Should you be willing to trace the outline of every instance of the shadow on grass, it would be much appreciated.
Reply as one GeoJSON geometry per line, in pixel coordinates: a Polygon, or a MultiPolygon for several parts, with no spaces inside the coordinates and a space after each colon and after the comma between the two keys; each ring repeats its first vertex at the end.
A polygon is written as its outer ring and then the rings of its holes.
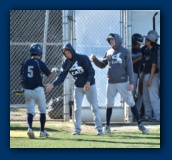
{"type": "MultiPolygon", "coordinates": [[[[88,142],[92,143],[90,142],[97,143],[105,143],[109,144],[107,143],[112,144],[126,144],[141,145],[139,144],[146,145],[159,145],[160,147],[160,143],[148,142],[139,142],[141,141],[136,142],[128,141],[128,137],[125,142],[125,138],[123,138],[123,141],[119,141],[118,139],[114,139],[113,141],[111,140],[109,141],[104,139],[100,140],[102,139],[94,139],[78,138],[73,137],[71,138],[59,138],[49,137],[47,138],[42,138],[28,139],[31,140],[52,140],[52,141],[56,140],[59,141],[57,140],[64,141],[68,141],[83,142],[88,142]]],[[[23,137],[13,137],[13,139],[26,139],[23,137]]]]}
{"type": "Polygon", "coordinates": [[[159,136],[153,137],[152,137],[145,135],[144,137],[140,136],[121,136],[124,138],[137,139],[141,139],[139,138],[146,139],[160,139],[160,137],[159,136]]]}

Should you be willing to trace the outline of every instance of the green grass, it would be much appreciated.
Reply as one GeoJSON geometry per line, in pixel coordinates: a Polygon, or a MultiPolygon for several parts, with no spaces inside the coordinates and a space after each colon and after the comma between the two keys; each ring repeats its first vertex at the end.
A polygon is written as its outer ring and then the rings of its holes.
{"type": "Polygon", "coordinates": [[[48,124],[45,129],[50,133],[50,137],[46,138],[39,138],[39,124],[35,125],[34,123],[34,131],[37,138],[35,139],[29,139],[27,136],[26,132],[27,128],[26,124],[19,124],[11,123],[10,126],[10,148],[160,148],[160,129],[158,129],[152,130],[150,134],[146,135],[145,135],[138,131],[133,132],[119,132],[117,131],[110,134],[108,134],[100,136],[96,136],[96,132],[84,132],[77,136],[72,136],[71,133],[71,128],[68,126],[64,124],[64,125],[58,127],[52,124],[48,124]]]}

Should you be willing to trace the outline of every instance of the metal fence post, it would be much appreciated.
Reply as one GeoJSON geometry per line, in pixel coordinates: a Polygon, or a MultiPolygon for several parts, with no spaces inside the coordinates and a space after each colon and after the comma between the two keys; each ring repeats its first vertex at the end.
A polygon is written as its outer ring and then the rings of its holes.
{"type": "MultiPolygon", "coordinates": [[[[70,97],[70,81],[69,74],[68,74],[64,82],[64,96],[65,94],[64,99],[64,121],[69,121],[70,117],[69,115],[70,113],[69,107],[70,97]]],[[[67,10],[63,10],[63,41],[64,45],[69,42],[69,28],[68,17],[68,13],[69,11],[67,10]]],[[[64,58],[65,60],[65,57],[64,58]]]]}
{"type": "Polygon", "coordinates": [[[45,20],[44,33],[43,46],[43,50],[42,61],[45,62],[46,50],[46,44],[47,46],[46,42],[47,44],[47,38],[48,28],[49,14],[49,10],[46,10],[45,15],[45,20]]]}
{"type": "MultiPolygon", "coordinates": [[[[76,52],[76,48],[75,35],[75,21],[74,17],[75,19],[75,14],[74,10],[69,10],[68,13],[68,19],[69,27],[68,25],[69,29],[69,40],[76,52]]],[[[74,87],[74,83],[71,82],[73,82],[73,78],[70,74],[69,77],[69,79],[71,84],[70,85],[70,94],[71,92],[70,97],[70,104],[69,108],[71,109],[72,115],[72,122],[74,119],[73,120],[74,116],[74,91],[73,93],[74,87]]]]}

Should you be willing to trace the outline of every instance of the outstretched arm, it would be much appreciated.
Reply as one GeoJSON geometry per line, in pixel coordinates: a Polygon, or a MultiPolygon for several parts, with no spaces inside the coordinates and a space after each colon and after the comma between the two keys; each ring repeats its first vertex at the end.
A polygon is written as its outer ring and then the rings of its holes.
{"type": "Polygon", "coordinates": [[[102,69],[103,68],[105,68],[108,63],[107,58],[105,53],[105,55],[102,61],[101,61],[98,59],[97,58],[93,53],[90,57],[93,61],[96,66],[102,69]]]}
{"type": "Polygon", "coordinates": [[[59,76],[55,79],[56,80],[51,83],[47,84],[45,84],[46,90],[45,91],[46,93],[51,91],[54,87],[55,86],[59,85],[63,83],[68,73],[67,71],[62,71],[64,72],[61,72],[59,76]]]}
{"type": "MultiPolygon", "coordinates": [[[[62,65],[63,70],[53,82],[48,84],[45,84],[46,89],[45,92],[50,92],[53,88],[55,86],[59,85],[63,83],[68,73],[68,70],[64,69],[65,68],[64,65],[65,67],[64,63],[64,61],[62,65]]],[[[53,68],[52,71],[55,70],[57,71],[57,69],[53,68]]]]}
{"type": "Polygon", "coordinates": [[[50,78],[51,78],[55,75],[56,71],[51,71],[51,74],[47,77],[50,78]]]}

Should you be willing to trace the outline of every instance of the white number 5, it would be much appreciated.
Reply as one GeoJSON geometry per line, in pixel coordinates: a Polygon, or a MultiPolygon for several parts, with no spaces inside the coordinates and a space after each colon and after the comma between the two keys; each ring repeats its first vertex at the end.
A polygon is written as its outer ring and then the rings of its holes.
{"type": "Polygon", "coordinates": [[[33,76],[33,70],[34,66],[28,66],[28,74],[27,74],[29,78],[32,78],[33,76]]]}

